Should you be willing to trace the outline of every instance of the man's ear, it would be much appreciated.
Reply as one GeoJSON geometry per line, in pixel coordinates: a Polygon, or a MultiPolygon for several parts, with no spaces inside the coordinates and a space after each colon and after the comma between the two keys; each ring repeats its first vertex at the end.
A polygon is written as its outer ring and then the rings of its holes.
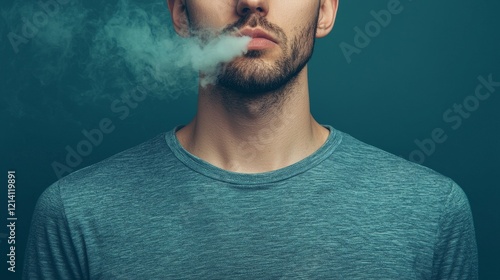
{"type": "Polygon", "coordinates": [[[321,0],[320,4],[320,8],[318,20],[318,26],[316,32],[316,38],[321,38],[327,36],[333,28],[338,8],[339,0],[321,0]]]}
{"type": "Polygon", "coordinates": [[[177,34],[182,37],[187,37],[190,35],[189,30],[189,23],[186,9],[185,0],[167,0],[168,8],[169,8],[173,25],[177,34]]]}

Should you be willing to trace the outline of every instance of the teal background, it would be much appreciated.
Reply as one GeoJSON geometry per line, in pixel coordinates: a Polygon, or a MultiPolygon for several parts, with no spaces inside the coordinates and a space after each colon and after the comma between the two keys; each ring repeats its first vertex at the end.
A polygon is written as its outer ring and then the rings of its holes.
{"type": "MultiPolygon", "coordinates": [[[[479,252],[480,279],[500,279],[500,184],[498,180],[500,164],[500,86],[487,100],[481,101],[478,108],[455,130],[443,118],[443,113],[473,94],[480,76],[486,77],[491,74],[494,81],[500,81],[500,3],[496,1],[443,1],[401,0],[402,9],[359,54],[353,54],[351,63],[347,62],[340,48],[342,41],[354,45],[355,27],[363,29],[373,18],[369,11],[386,9],[388,1],[353,1],[341,1],[335,27],[328,37],[316,41],[315,53],[309,65],[312,113],[320,123],[329,124],[367,143],[408,159],[411,152],[418,148],[414,141],[430,138],[432,130],[442,127],[448,138],[444,143],[436,144],[435,151],[424,159],[423,164],[455,180],[468,195],[474,216],[479,252]]],[[[54,161],[64,162],[67,144],[74,147],[83,139],[82,130],[97,128],[100,120],[106,117],[111,118],[117,129],[105,136],[102,144],[94,148],[77,169],[85,167],[148,139],[179,124],[187,123],[195,113],[196,93],[192,92],[175,99],[164,100],[146,99],[123,121],[110,110],[110,100],[82,100],[68,95],[64,88],[78,81],[66,80],[44,86],[25,73],[38,62],[27,50],[15,55],[5,35],[10,31],[4,19],[1,24],[0,113],[1,120],[0,147],[0,175],[5,178],[1,184],[0,211],[1,224],[6,224],[7,170],[15,170],[17,175],[16,210],[18,219],[16,231],[16,274],[6,273],[6,226],[0,227],[1,279],[20,279],[26,240],[33,209],[38,197],[45,188],[58,179],[51,166],[54,161]]],[[[10,7],[14,1],[2,1],[1,8],[10,7]]]]}

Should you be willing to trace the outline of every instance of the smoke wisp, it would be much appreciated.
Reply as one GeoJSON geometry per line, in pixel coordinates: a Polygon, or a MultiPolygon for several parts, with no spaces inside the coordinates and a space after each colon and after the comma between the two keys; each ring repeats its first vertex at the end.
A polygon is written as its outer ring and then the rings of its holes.
{"type": "Polygon", "coordinates": [[[126,1],[85,3],[67,0],[43,0],[37,3],[17,3],[8,9],[2,9],[2,14],[8,34],[3,34],[11,48],[11,66],[20,69],[16,77],[10,76],[11,86],[21,83],[25,76],[24,84],[37,81],[41,87],[55,85],[75,100],[111,99],[132,88],[140,86],[148,89],[155,88],[149,94],[160,99],[174,99],[181,95],[195,92],[198,85],[197,80],[200,71],[206,74],[200,82],[203,86],[214,82],[221,65],[245,53],[250,38],[225,35],[215,36],[216,31],[208,31],[204,35],[209,41],[201,40],[197,37],[181,38],[173,30],[165,1],[151,1],[131,2],[126,1]]]}

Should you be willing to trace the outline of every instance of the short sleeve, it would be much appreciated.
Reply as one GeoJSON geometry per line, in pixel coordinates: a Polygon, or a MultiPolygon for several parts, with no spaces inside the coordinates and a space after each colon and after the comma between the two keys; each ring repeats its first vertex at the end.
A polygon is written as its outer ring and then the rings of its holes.
{"type": "Polygon", "coordinates": [[[25,260],[23,270],[23,279],[86,279],[84,271],[83,257],[82,250],[78,250],[72,237],[65,214],[65,210],[62,201],[58,181],[45,190],[39,198],[36,205],[31,223],[25,255],[25,260]]]}
{"type": "Polygon", "coordinates": [[[443,212],[440,218],[438,232],[433,260],[433,279],[455,279],[453,280],[465,279],[469,280],[478,279],[478,257],[474,226],[472,214],[469,202],[466,195],[463,191],[456,183],[452,182],[451,190],[447,198],[443,208],[443,212]]]}

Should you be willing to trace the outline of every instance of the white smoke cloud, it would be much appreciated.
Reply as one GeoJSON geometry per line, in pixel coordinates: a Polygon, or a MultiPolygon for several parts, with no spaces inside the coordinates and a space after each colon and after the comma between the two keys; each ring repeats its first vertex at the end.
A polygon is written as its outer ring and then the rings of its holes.
{"type": "MultiPolygon", "coordinates": [[[[208,31],[204,36],[211,39],[202,41],[199,37],[181,38],[168,29],[164,21],[157,15],[122,1],[114,15],[102,27],[95,38],[91,53],[91,57],[87,73],[93,73],[96,69],[102,69],[101,62],[108,61],[107,67],[120,66],[126,66],[133,80],[155,82],[160,86],[159,92],[169,92],[170,96],[179,91],[187,90],[190,86],[190,75],[196,74],[201,71],[206,75],[201,82],[202,86],[215,82],[220,64],[229,62],[235,58],[246,53],[248,44],[251,38],[247,37],[239,37],[224,35],[214,37],[215,31],[208,31]]],[[[165,6],[162,13],[169,14],[165,6]]]]}
{"type": "MultiPolygon", "coordinates": [[[[172,29],[166,1],[148,1],[134,2],[121,0],[115,5],[106,2],[97,4],[103,7],[90,9],[76,0],[64,5],[53,6],[52,10],[58,12],[47,16],[47,21],[27,43],[16,46],[18,52],[13,59],[31,59],[31,74],[37,78],[41,85],[49,85],[55,83],[64,84],[64,88],[77,99],[90,99],[113,98],[130,88],[148,84],[155,84],[154,91],[151,95],[161,99],[176,98],[180,95],[193,92],[197,87],[196,79],[200,71],[206,74],[200,82],[203,86],[215,82],[221,63],[226,63],[246,53],[250,38],[224,35],[206,36],[212,40],[201,40],[197,37],[181,38],[172,29]]],[[[33,3],[16,3],[14,7],[3,11],[2,15],[9,26],[9,31],[22,36],[23,22],[32,19],[34,14],[39,15],[45,11],[33,3]]]]}

